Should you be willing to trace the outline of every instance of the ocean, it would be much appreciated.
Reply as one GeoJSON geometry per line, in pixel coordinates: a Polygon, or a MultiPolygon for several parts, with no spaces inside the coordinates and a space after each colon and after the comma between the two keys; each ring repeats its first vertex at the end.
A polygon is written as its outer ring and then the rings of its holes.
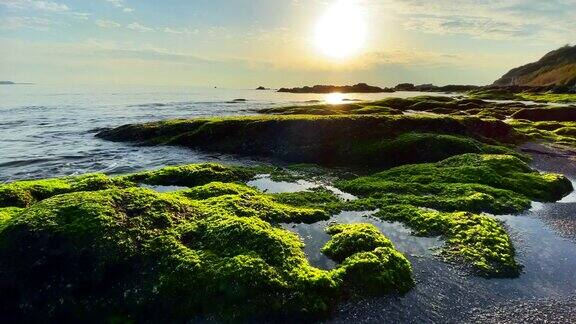
{"type": "MultiPolygon", "coordinates": [[[[0,182],[27,179],[34,179],[97,172],[112,174],[125,173],[171,165],[201,162],[246,163],[256,162],[248,159],[173,147],[141,147],[130,144],[109,142],[95,138],[95,134],[99,129],[131,123],[139,123],[166,119],[255,114],[260,109],[284,105],[302,105],[335,100],[334,96],[315,94],[295,94],[243,89],[152,87],[123,87],[16,85],[5,85],[0,87],[0,182]]],[[[348,94],[337,97],[336,100],[374,100],[386,97],[408,97],[424,94],[413,92],[398,92],[377,94],[348,94]]]]}

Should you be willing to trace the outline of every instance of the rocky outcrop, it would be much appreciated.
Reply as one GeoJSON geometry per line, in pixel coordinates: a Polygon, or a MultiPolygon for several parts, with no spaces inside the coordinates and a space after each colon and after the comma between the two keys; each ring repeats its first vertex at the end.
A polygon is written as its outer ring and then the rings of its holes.
{"type": "Polygon", "coordinates": [[[518,86],[547,87],[553,86],[560,87],[565,87],[567,91],[576,91],[576,46],[568,46],[568,45],[548,53],[538,61],[513,69],[493,83],[497,86],[518,86]]]}
{"type": "Polygon", "coordinates": [[[375,93],[394,92],[393,89],[386,88],[382,88],[375,86],[371,86],[365,83],[360,83],[350,86],[319,85],[311,87],[308,86],[296,88],[282,88],[277,92],[294,93],[375,93]]]}

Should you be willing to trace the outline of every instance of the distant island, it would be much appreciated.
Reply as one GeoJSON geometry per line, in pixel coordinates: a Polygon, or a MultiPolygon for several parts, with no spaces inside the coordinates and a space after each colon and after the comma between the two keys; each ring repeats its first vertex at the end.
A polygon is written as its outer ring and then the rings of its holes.
{"type": "Polygon", "coordinates": [[[333,93],[377,93],[394,92],[394,89],[388,88],[382,88],[375,86],[371,86],[365,83],[359,83],[351,86],[347,85],[345,86],[323,85],[316,85],[312,87],[307,86],[298,88],[282,88],[278,90],[278,92],[293,93],[316,93],[320,94],[333,93]]]}
{"type": "Polygon", "coordinates": [[[431,84],[415,85],[411,83],[401,83],[394,87],[394,91],[405,91],[428,92],[465,92],[478,89],[481,86],[469,85],[454,85],[438,86],[431,84]]]}
{"type": "Polygon", "coordinates": [[[34,83],[19,83],[11,81],[0,81],[0,85],[29,85],[34,83]]]}

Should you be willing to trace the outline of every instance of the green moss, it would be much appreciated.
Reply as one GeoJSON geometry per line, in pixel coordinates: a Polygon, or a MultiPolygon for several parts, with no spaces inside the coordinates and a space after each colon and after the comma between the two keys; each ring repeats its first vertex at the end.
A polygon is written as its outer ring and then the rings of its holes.
{"type": "Polygon", "coordinates": [[[469,98],[475,99],[490,100],[521,100],[521,97],[516,94],[505,89],[482,89],[478,90],[473,90],[468,93],[469,98]]]}
{"type": "Polygon", "coordinates": [[[552,143],[570,146],[576,146],[576,132],[573,130],[576,129],[576,122],[561,122],[551,121],[533,122],[525,120],[509,120],[508,123],[515,128],[518,132],[522,134],[529,140],[543,140],[552,143]]]}
{"type": "Polygon", "coordinates": [[[157,170],[137,173],[116,177],[112,177],[102,174],[93,174],[41,180],[21,181],[0,185],[0,207],[27,207],[34,203],[60,194],[84,191],[93,191],[116,188],[125,188],[134,187],[141,183],[156,185],[197,186],[217,181],[233,182],[240,181],[247,181],[260,172],[275,170],[267,167],[235,167],[212,163],[205,163],[161,168],[157,170]]]}
{"type": "Polygon", "coordinates": [[[576,107],[572,106],[573,107],[558,107],[536,108],[523,109],[516,112],[511,117],[515,119],[521,119],[535,121],[549,121],[570,122],[576,120],[576,107]]]}
{"type": "Polygon", "coordinates": [[[254,111],[259,113],[283,115],[395,115],[402,115],[403,113],[422,112],[437,114],[450,114],[464,116],[475,115],[479,117],[505,119],[515,112],[527,106],[518,102],[493,102],[481,100],[482,99],[521,100],[522,98],[505,90],[477,90],[470,93],[470,98],[456,98],[445,96],[420,96],[408,98],[387,98],[376,101],[370,101],[337,105],[329,104],[299,106],[277,107],[254,111]]]}
{"type": "Polygon", "coordinates": [[[12,207],[8,207],[4,208],[0,208],[0,231],[7,225],[8,221],[12,219],[12,218],[23,210],[22,208],[12,207]]]}
{"type": "Polygon", "coordinates": [[[325,210],[331,213],[335,213],[341,210],[347,204],[342,200],[330,191],[320,187],[305,191],[288,193],[269,194],[271,195],[268,195],[278,202],[294,206],[314,208],[325,210]]]}
{"type": "Polygon", "coordinates": [[[383,140],[364,144],[360,143],[353,148],[350,154],[356,158],[363,159],[375,159],[379,161],[386,161],[393,157],[391,163],[380,162],[382,166],[391,166],[407,164],[433,162],[440,161],[452,156],[468,153],[484,153],[489,154],[494,153],[503,154],[501,153],[517,155],[514,151],[504,146],[489,145],[468,137],[449,135],[426,133],[405,133],[392,140],[383,140]]]}
{"type": "Polygon", "coordinates": [[[190,189],[179,191],[178,194],[182,195],[188,198],[196,200],[202,200],[214,197],[219,197],[225,195],[254,195],[259,192],[255,189],[242,184],[235,183],[212,182],[205,185],[199,186],[194,187],[190,189]]]}
{"type": "Polygon", "coordinates": [[[229,212],[239,216],[252,217],[258,217],[267,221],[273,222],[294,223],[313,223],[322,220],[326,220],[330,217],[329,213],[322,209],[291,206],[277,202],[271,197],[259,194],[250,194],[246,193],[241,195],[225,195],[208,199],[204,202],[213,208],[215,212],[229,212]]]}
{"type": "Polygon", "coordinates": [[[254,156],[270,157],[293,163],[313,163],[322,165],[361,166],[387,167],[409,162],[429,162],[436,158],[444,158],[453,152],[457,154],[476,152],[485,148],[479,142],[494,144],[501,142],[514,142],[519,138],[509,125],[501,121],[459,117],[437,116],[373,116],[369,115],[321,116],[308,116],[263,116],[159,122],[140,125],[129,125],[100,133],[99,136],[111,140],[136,141],[152,144],[180,145],[197,149],[254,156]],[[410,151],[402,151],[401,145],[405,145],[407,140],[410,145],[433,145],[435,154],[410,156],[410,151]],[[401,151],[405,160],[397,159],[393,153],[401,151]],[[409,137],[408,133],[419,133],[423,135],[409,137]],[[466,137],[476,140],[471,142],[465,140],[466,137]],[[443,136],[432,136],[426,134],[434,134],[443,136]],[[390,153],[382,150],[388,149],[390,153]]]}
{"type": "Polygon", "coordinates": [[[340,262],[353,255],[359,252],[369,252],[374,250],[379,247],[393,247],[392,242],[385,237],[374,225],[370,224],[356,223],[358,224],[331,225],[326,229],[327,233],[333,236],[322,249],[322,252],[334,260],[340,262]]]}
{"type": "Polygon", "coordinates": [[[154,185],[165,185],[186,186],[191,187],[205,184],[216,181],[230,182],[241,181],[246,181],[252,178],[256,175],[255,169],[240,167],[225,166],[220,164],[212,163],[206,163],[202,164],[195,164],[171,167],[167,167],[153,171],[147,171],[128,175],[120,178],[133,182],[144,183],[154,185]]]}
{"type": "Polygon", "coordinates": [[[21,181],[0,185],[0,207],[26,207],[38,201],[60,194],[72,192],[101,190],[111,188],[131,186],[130,184],[120,179],[113,179],[103,174],[88,174],[83,176],[49,179],[43,180],[21,181]]]}
{"type": "Polygon", "coordinates": [[[555,103],[576,103],[576,94],[566,94],[544,93],[521,93],[517,95],[520,100],[525,100],[538,102],[555,103]]]}
{"type": "Polygon", "coordinates": [[[207,317],[233,321],[283,316],[311,318],[326,316],[346,291],[382,294],[395,290],[409,289],[410,266],[404,257],[392,248],[380,249],[351,256],[336,270],[326,271],[311,267],[305,257],[302,241],[293,233],[271,225],[267,220],[293,220],[326,217],[325,212],[310,208],[290,206],[277,201],[279,196],[264,195],[248,187],[236,184],[211,183],[203,186],[172,193],[159,193],[143,188],[116,189],[62,194],[40,201],[25,209],[2,209],[2,215],[13,215],[0,234],[0,289],[3,293],[0,309],[6,319],[29,321],[62,320],[66,321],[122,319],[132,321],[185,321],[207,317]]]}
{"type": "Polygon", "coordinates": [[[471,214],[470,212],[517,213],[529,208],[531,200],[556,201],[573,190],[570,181],[563,176],[552,174],[542,174],[532,170],[526,163],[514,156],[466,154],[453,157],[437,163],[427,164],[406,165],[372,175],[338,183],[337,187],[362,197],[353,204],[380,208],[379,217],[392,221],[401,221],[421,235],[443,235],[447,241],[442,253],[447,259],[470,264],[482,274],[488,276],[514,276],[518,274],[519,268],[514,259],[513,247],[502,225],[491,217],[471,214]],[[419,208],[431,208],[435,210],[425,210],[419,208]]]}
{"type": "Polygon", "coordinates": [[[526,101],[530,101],[546,103],[572,103],[576,102],[576,94],[559,94],[548,92],[535,93],[529,92],[514,92],[504,88],[497,88],[493,89],[482,89],[470,91],[468,94],[469,97],[474,99],[495,100],[505,100],[526,101]]]}
{"type": "Polygon", "coordinates": [[[515,253],[509,236],[499,221],[491,217],[462,212],[446,213],[430,210],[426,210],[406,205],[398,205],[394,206],[386,206],[374,216],[390,221],[401,221],[414,230],[417,235],[428,236],[442,235],[445,239],[446,243],[441,253],[447,260],[471,265],[481,275],[492,277],[513,277],[518,275],[521,268],[514,259],[515,253]]]}
{"type": "Polygon", "coordinates": [[[510,213],[523,211],[530,206],[530,200],[549,201],[556,201],[573,190],[570,181],[561,175],[549,174],[542,174],[532,170],[526,163],[516,157],[505,155],[488,155],[467,154],[453,157],[435,164],[422,164],[402,166],[373,175],[339,183],[341,189],[357,195],[379,199],[384,204],[409,204],[448,211],[465,210],[475,212],[510,213]]]}
{"type": "Polygon", "coordinates": [[[414,286],[411,264],[401,253],[396,250],[390,240],[383,235],[373,224],[344,224],[328,226],[327,231],[332,237],[322,249],[324,254],[341,263],[331,274],[337,282],[343,282],[342,286],[350,293],[354,295],[378,295],[384,292],[404,293],[414,286]]]}

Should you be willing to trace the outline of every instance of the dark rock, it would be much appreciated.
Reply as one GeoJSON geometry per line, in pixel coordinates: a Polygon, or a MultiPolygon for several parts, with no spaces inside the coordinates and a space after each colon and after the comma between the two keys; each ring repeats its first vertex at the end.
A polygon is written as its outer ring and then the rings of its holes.
{"type": "Polygon", "coordinates": [[[394,92],[394,90],[389,88],[382,88],[375,86],[371,86],[365,83],[361,83],[351,86],[345,86],[323,85],[316,85],[312,87],[307,86],[299,88],[282,88],[277,92],[294,93],[375,93],[394,92]]]}

